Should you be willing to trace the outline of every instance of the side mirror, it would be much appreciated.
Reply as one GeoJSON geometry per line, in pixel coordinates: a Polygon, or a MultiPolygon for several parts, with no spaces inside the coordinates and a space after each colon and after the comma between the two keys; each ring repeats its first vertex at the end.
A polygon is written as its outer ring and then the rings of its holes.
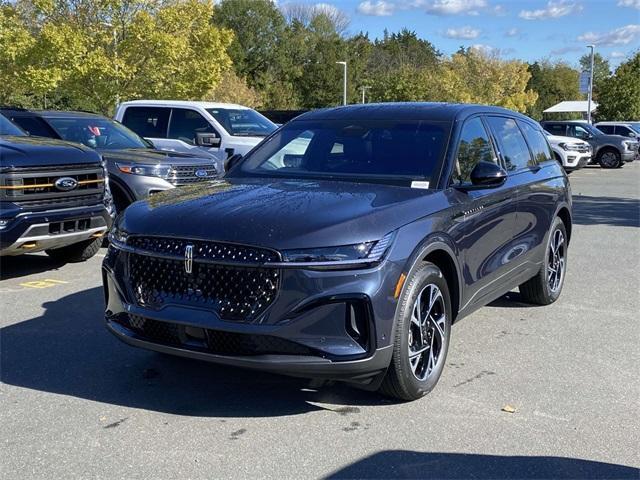
{"type": "Polygon", "coordinates": [[[226,159],[224,163],[224,169],[225,173],[228,172],[236,166],[240,161],[243,158],[241,154],[234,154],[226,159]]]}
{"type": "Polygon", "coordinates": [[[221,138],[214,133],[206,133],[196,132],[196,136],[195,141],[196,145],[206,147],[215,148],[220,147],[221,143],[221,138]]]}
{"type": "Polygon", "coordinates": [[[474,190],[494,188],[501,186],[505,183],[507,176],[507,172],[500,166],[491,162],[480,161],[473,169],[470,174],[471,185],[463,185],[458,188],[465,190],[474,190]]]}

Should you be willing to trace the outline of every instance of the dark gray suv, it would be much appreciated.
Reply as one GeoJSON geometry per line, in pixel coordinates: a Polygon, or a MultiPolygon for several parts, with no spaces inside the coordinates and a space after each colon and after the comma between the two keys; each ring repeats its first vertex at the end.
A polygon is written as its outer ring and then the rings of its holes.
{"type": "Polygon", "coordinates": [[[625,163],[631,162],[635,160],[638,154],[638,141],[632,138],[626,138],[619,135],[610,135],[606,134],[593,125],[583,121],[576,120],[574,121],[543,121],[541,124],[545,130],[554,135],[578,138],[587,142],[591,145],[593,150],[592,163],[597,163],[603,168],[619,168],[625,163]]]}

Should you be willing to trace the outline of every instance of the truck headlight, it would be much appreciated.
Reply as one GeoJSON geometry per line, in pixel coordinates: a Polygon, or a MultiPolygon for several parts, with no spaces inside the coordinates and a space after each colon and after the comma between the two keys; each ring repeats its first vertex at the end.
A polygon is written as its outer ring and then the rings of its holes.
{"type": "Polygon", "coordinates": [[[172,174],[172,167],[168,165],[154,165],[148,164],[126,163],[117,162],[116,164],[120,172],[129,174],[156,177],[166,179],[172,174]]]}
{"type": "Polygon", "coordinates": [[[375,263],[381,260],[388,249],[394,237],[394,233],[389,233],[378,241],[363,242],[358,244],[346,245],[342,246],[305,249],[288,250],[282,251],[283,262],[287,262],[303,264],[326,264],[371,263],[375,263]]]}
{"type": "Polygon", "coordinates": [[[559,143],[559,147],[566,151],[578,151],[581,149],[580,145],[573,143],[566,143],[562,142],[564,143],[559,143]]]}
{"type": "Polygon", "coordinates": [[[629,150],[634,150],[637,142],[629,141],[623,141],[623,145],[624,144],[626,149],[629,150]]]}

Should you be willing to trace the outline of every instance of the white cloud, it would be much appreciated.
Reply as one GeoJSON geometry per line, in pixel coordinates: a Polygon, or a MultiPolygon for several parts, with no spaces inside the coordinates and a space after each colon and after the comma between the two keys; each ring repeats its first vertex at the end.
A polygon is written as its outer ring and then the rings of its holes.
{"type": "Polygon", "coordinates": [[[516,37],[520,35],[520,30],[516,28],[511,28],[507,30],[504,35],[507,37],[516,37]]]}
{"type": "Polygon", "coordinates": [[[479,15],[480,11],[485,9],[489,6],[486,0],[433,0],[424,2],[425,11],[429,14],[442,16],[447,15],[479,15]]]}
{"type": "Polygon", "coordinates": [[[519,13],[519,17],[528,20],[539,20],[559,18],[568,15],[580,12],[582,10],[582,6],[578,3],[565,0],[560,0],[556,1],[550,0],[544,9],[530,10],[523,10],[519,13]]]}
{"type": "Polygon", "coordinates": [[[364,15],[377,16],[388,16],[392,15],[395,9],[395,5],[393,3],[382,0],[373,1],[367,0],[360,3],[357,8],[357,12],[364,15]]]}
{"type": "Polygon", "coordinates": [[[618,6],[623,7],[627,7],[634,8],[640,10],[640,0],[619,0],[617,4],[618,6]]]}
{"type": "Polygon", "coordinates": [[[485,55],[491,56],[495,56],[508,55],[516,52],[513,48],[502,49],[484,44],[473,44],[470,48],[479,52],[485,55]]]}
{"type": "Polygon", "coordinates": [[[609,54],[610,58],[615,59],[621,59],[626,57],[627,56],[624,52],[614,51],[609,54]]]}
{"type": "Polygon", "coordinates": [[[445,31],[444,36],[448,38],[455,39],[467,39],[465,40],[475,39],[479,37],[481,33],[481,29],[476,29],[469,26],[466,26],[458,28],[449,28],[445,31]]]}
{"type": "Polygon", "coordinates": [[[615,29],[609,32],[601,33],[588,32],[578,37],[579,41],[591,43],[597,45],[603,46],[626,45],[636,41],[640,41],[640,24],[633,24],[615,29]]]}

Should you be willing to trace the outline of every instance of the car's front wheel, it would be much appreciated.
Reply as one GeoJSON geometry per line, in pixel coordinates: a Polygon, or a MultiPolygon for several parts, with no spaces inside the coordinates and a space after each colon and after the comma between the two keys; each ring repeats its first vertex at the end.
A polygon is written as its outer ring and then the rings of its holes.
{"type": "Polygon", "coordinates": [[[383,394],[403,400],[415,400],[429,393],[436,385],[444,367],[448,350],[451,328],[452,312],[448,286],[440,269],[432,263],[423,263],[412,272],[404,288],[397,313],[392,360],[381,388],[383,394]]]}
{"type": "Polygon", "coordinates": [[[100,236],[99,238],[91,239],[72,244],[61,248],[45,250],[48,256],[65,263],[73,263],[85,261],[94,256],[99,250],[102,244],[103,239],[100,236]]]}
{"type": "Polygon", "coordinates": [[[607,148],[600,153],[598,157],[598,162],[602,168],[618,168],[622,166],[621,156],[619,152],[611,148],[607,148]]]}

